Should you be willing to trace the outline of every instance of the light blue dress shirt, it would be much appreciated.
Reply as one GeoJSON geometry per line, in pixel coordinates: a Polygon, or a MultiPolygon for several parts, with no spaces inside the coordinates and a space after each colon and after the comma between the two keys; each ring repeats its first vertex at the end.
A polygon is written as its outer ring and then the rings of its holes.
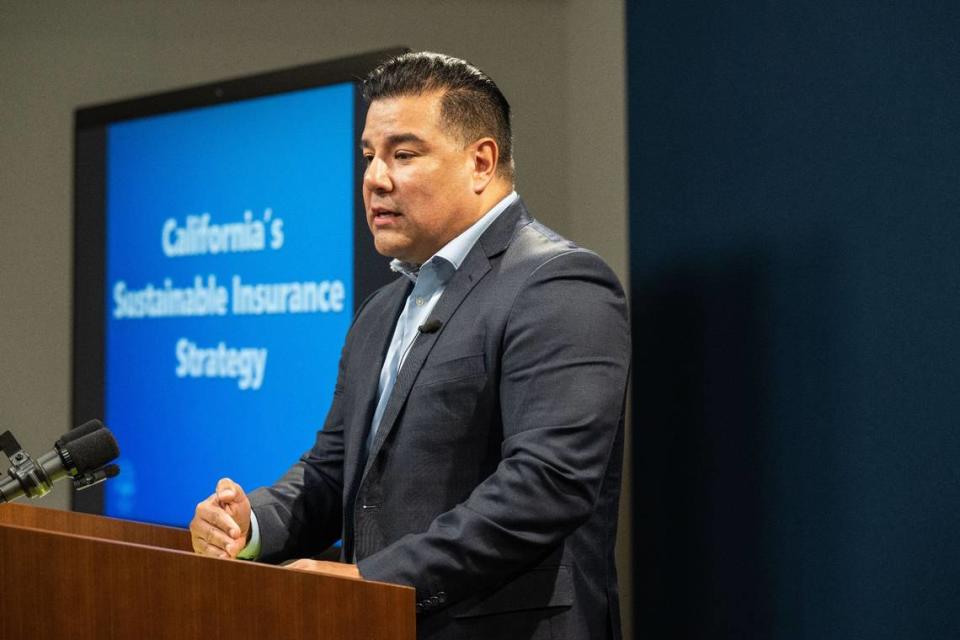
{"type": "MultiPolygon", "coordinates": [[[[503,211],[518,199],[518,193],[512,191],[472,225],[448,243],[422,265],[418,266],[395,259],[390,264],[391,269],[404,275],[413,282],[414,286],[397,321],[388,351],[379,378],[377,404],[366,443],[367,452],[372,444],[399,372],[408,353],[419,333],[418,328],[426,322],[449,281],[484,232],[499,216],[503,211]]],[[[251,511],[251,541],[237,556],[243,559],[256,559],[260,550],[260,533],[255,514],[251,511]]]]}

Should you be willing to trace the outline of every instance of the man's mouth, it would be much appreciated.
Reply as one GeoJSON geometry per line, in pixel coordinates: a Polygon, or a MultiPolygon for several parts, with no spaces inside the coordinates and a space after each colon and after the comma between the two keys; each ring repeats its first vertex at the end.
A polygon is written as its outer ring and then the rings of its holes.
{"type": "Polygon", "coordinates": [[[371,212],[373,215],[372,220],[374,225],[377,226],[389,225],[402,214],[395,211],[379,208],[374,208],[371,212]]]}

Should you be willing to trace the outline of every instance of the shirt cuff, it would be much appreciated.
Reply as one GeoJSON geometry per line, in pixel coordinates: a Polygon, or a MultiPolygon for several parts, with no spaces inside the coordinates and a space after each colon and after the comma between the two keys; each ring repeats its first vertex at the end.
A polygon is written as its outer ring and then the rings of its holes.
{"type": "Polygon", "coordinates": [[[255,512],[251,509],[250,529],[251,535],[249,543],[238,553],[237,558],[247,560],[255,560],[259,556],[261,544],[259,527],[255,512]]]}

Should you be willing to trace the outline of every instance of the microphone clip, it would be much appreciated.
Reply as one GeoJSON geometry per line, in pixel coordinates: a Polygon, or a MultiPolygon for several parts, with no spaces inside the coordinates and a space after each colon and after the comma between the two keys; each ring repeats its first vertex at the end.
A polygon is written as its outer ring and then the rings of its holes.
{"type": "Polygon", "coordinates": [[[22,448],[12,432],[8,430],[0,435],[0,450],[7,456],[11,463],[15,465],[21,462],[26,455],[22,452],[22,448]]]}
{"type": "Polygon", "coordinates": [[[77,475],[72,478],[74,489],[78,491],[83,490],[96,485],[119,474],[120,470],[118,465],[114,464],[109,464],[94,471],[77,475]]]}
{"type": "Polygon", "coordinates": [[[23,451],[15,436],[9,430],[0,435],[0,449],[7,457],[12,465],[6,474],[23,488],[24,494],[31,498],[39,497],[48,494],[52,488],[53,482],[46,474],[41,466],[37,464],[30,455],[23,451]]]}

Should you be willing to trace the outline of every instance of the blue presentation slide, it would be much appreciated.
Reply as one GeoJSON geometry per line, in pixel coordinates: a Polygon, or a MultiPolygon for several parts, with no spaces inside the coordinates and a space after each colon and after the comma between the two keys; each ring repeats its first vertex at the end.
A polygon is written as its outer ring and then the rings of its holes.
{"type": "Polygon", "coordinates": [[[354,85],[344,84],[127,121],[107,128],[107,202],[105,422],[119,440],[121,474],[105,485],[106,515],[184,527],[192,517],[196,503],[211,494],[219,477],[229,476],[249,490],[274,481],[311,446],[332,400],[339,354],[353,312],[354,183],[354,85]]]}

